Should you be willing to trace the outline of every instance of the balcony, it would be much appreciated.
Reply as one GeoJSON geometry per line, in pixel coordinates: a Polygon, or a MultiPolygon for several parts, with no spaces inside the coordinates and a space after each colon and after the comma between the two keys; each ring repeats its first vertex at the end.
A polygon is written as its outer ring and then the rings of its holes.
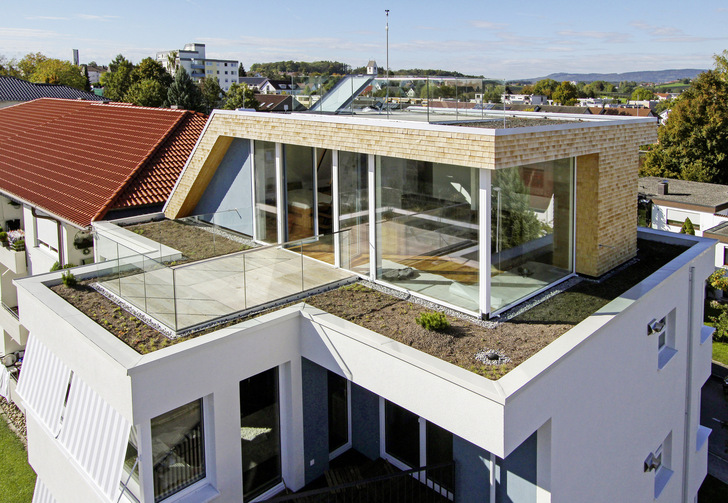
{"type": "Polygon", "coordinates": [[[26,256],[25,251],[16,251],[11,248],[0,246],[0,263],[15,274],[20,275],[27,274],[26,256]]]}
{"type": "Polygon", "coordinates": [[[18,308],[9,306],[2,302],[2,307],[0,310],[0,327],[14,339],[19,345],[25,345],[27,341],[28,331],[20,324],[18,313],[18,308]]]}

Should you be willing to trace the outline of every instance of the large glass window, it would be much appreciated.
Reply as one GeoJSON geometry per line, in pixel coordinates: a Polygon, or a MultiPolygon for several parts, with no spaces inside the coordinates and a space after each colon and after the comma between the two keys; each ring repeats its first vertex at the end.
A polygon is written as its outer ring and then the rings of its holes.
{"type": "Polygon", "coordinates": [[[154,491],[155,502],[160,501],[200,480],[205,477],[205,453],[203,423],[202,398],[152,419],[151,425],[154,491]]]}
{"type": "Polygon", "coordinates": [[[327,385],[328,383],[328,424],[329,452],[331,453],[344,446],[349,442],[349,415],[348,392],[348,383],[346,379],[328,370],[327,385]]]}
{"type": "Polygon", "coordinates": [[[377,235],[378,246],[377,265],[377,278],[475,312],[479,310],[478,251],[478,171],[467,167],[384,157],[376,157],[377,235]]]}
{"type": "Polygon", "coordinates": [[[569,158],[493,171],[491,198],[491,310],[495,311],[511,304],[570,274],[573,270],[574,175],[572,158],[569,158]]]}
{"type": "Polygon", "coordinates": [[[255,214],[255,227],[257,239],[264,242],[273,243],[278,242],[277,229],[277,190],[275,152],[275,143],[262,141],[254,141],[254,148],[255,214]]]}
{"type": "Polygon", "coordinates": [[[366,274],[369,270],[369,220],[368,213],[369,209],[368,178],[368,155],[362,154],[340,151],[338,167],[339,189],[339,222],[341,250],[341,261],[342,267],[357,272],[366,274]]]}
{"type": "Polygon", "coordinates": [[[311,257],[331,264],[335,263],[334,249],[332,196],[333,186],[333,158],[332,151],[328,149],[315,148],[316,198],[317,211],[315,216],[318,230],[311,229],[311,235],[317,234],[318,238],[302,245],[303,253],[311,257]]]}
{"type": "Polygon", "coordinates": [[[284,148],[287,213],[288,232],[287,241],[300,240],[314,235],[314,164],[313,148],[295,145],[284,144],[284,148]]]}
{"type": "Polygon", "coordinates": [[[281,465],[281,457],[278,376],[278,368],[273,368],[240,382],[240,410],[242,461],[243,467],[243,495],[245,500],[254,498],[282,481],[281,465]]]}
{"type": "Polygon", "coordinates": [[[409,467],[415,468],[420,467],[419,417],[415,414],[385,399],[385,440],[386,452],[409,467]]]}

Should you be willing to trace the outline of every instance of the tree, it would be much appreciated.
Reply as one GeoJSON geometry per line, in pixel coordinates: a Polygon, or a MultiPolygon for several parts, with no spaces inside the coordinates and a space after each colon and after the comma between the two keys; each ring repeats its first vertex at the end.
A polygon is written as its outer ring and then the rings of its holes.
{"type": "Polygon", "coordinates": [[[179,64],[178,54],[179,55],[178,51],[170,51],[167,55],[167,59],[168,69],[171,74],[175,74],[179,64]]]}
{"type": "Polygon", "coordinates": [[[152,107],[162,107],[167,97],[168,88],[158,81],[150,78],[146,78],[138,81],[132,84],[124,95],[123,101],[141,106],[152,107]]]}
{"type": "Polygon", "coordinates": [[[679,233],[691,235],[695,235],[694,225],[692,223],[689,217],[686,217],[686,218],[683,224],[679,233]]]}
{"type": "Polygon", "coordinates": [[[131,74],[131,78],[132,82],[136,82],[149,79],[159,82],[163,87],[168,88],[172,84],[173,78],[165,69],[162,64],[149,57],[147,57],[137,64],[131,74]]]}
{"type": "Polygon", "coordinates": [[[119,53],[109,65],[109,71],[101,75],[101,83],[104,88],[104,96],[115,101],[123,101],[127,92],[133,83],[132,78],[132,73],[134,69],[132,63],[119,53]]]}
{"type": "Polygon", "coordinates": [[[654,93],[652,90],[642,87],[638,87],[633,91],[631,96],[631,100],[635,101],[639,101],[650,100],[654,98],[654,93]]]}
{"type": "Polygon", "coordinates": [[[17,66],[15,59],[8,60],[4,55],[0,55],[0,76],[20,77],[21,73],[17,66]]]}
{"type": "Polygon", "coordinates": [[[578,101],[578,91],[575,85],[567,81],[564,81],[556,87],[552,96],[553,100],[558,103],[565,106],[572,106],[578,101]]]}
{"type": "Polygon", "coordinates": [[[491,210],[491,222],[496,222],[499,227],[491,232],[491,244],[493,252],[500,251],[515,247],[536,239],[541,236],[541,225],[534,212],[530,209],[529,193],[521,177],[519,168],[496,170],[493,185],[499,189],[492,191],[491,210]]]}
{"type": "Polygon", "coordinates": [[[208,115],[214,108],[219,108],[223,105],[225,98],[225,94],[220,86],[217,77],[207,77],[202,79],[199,85],[202,98],[203,107],[208,115]]]}
{"type": "Polygon", "coordinates": [[[31,82],[52,84],[61,84],[76,88],[76,89],[85,90],[88,84],[88,79],[84,76],[80,67],[69,62],[56,59],[48,59],[46,58],[38,63],[35,67],[29,79],[31,82]]]}
{"type": "Polygon", "coordinates": [[[640,171],[640,176],[658,176],[713,183],[728,184],[728,81],[724,79],[720,71],[711,70],[700,74],[675,102],[665,126],[661,127],[658,134],[659,142],[654,149],[647,154],[644,165],[640,171]]]}
{"type": "Polygon", "coordinates": [[[227,93],[227,97],[223,109],[234,110],[238,108],[242,108],[257,109],[259,105],[258,101],[255,98],[254,91],[245,84],[233,83],[227,93]]]}
{"type": "Polygon", "coordinates": [[[180,66],[177,70],[174,81],[170,86],[168,90],[165,106],[171,107],[176,106],[181,109],[199,111],[203,110],[202,97],[199,89],[195,84],[187,73],[184,67],[180,66]]]}
{"type": "Polygon", "coordinates": [[[48,59],[46,56],[39,52],[35,53],[29,53],[24,56],[18,63],[18,68],[21,74],[20,76],[25,79],[30,79],[36,68],[38,64],[48,59]]]}
{"type": "Polygon", "coordinates": [[[553,91],[559,86],[558,82],[552,79],[544,79],[539,81],[533,85],[533,94],[546,96],[548,99],[552,99],[553,91]]]}
{"type": "Polygon", "coordinates": [[[724,80],[728,78],[728,50],[724,50],[721,54],[715,54],[714,57],[715,67],[715,71],[722,76],[724,80]]]}
{"type": "Polygon", "coordinates": [[[242,61],[240,64],[239,62],[238,72],[238,76],[240,77],[244,77],[246,76],[246,72],[244,68],[242,61]]]}

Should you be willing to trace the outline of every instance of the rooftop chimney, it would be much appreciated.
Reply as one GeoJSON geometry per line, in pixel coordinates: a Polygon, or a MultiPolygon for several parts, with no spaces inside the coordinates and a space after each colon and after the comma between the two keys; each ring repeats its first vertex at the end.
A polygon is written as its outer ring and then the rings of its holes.
{"type": "Polygon", "coordinates": [[[668,195],[669,193],[669,185],[668,180],[663,180],[659,182],[658,181],[658,185],[657,189],[658,195],[668,195]]]}

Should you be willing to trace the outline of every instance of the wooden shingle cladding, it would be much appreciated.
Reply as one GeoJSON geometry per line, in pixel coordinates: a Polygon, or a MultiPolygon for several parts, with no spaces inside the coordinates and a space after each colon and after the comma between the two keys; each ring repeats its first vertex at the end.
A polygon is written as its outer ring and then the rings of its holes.
{"type": "Polygon", "coordinates": [[[653,143],[657,140],[657,122],[651,119],[626,119],[498,130],[371,119],[290,114],[286,115],[215,111],[212,116],[165,209],[167,218],[185,217],[193,210],[227,149],[225,138],[243,138],[463,166],[480,169],[499,169],[565,158],[576,158],[577,176],[576,265],[579,273],[597,277],[636,255],[636,220],[638,145],[653,143]]]}

